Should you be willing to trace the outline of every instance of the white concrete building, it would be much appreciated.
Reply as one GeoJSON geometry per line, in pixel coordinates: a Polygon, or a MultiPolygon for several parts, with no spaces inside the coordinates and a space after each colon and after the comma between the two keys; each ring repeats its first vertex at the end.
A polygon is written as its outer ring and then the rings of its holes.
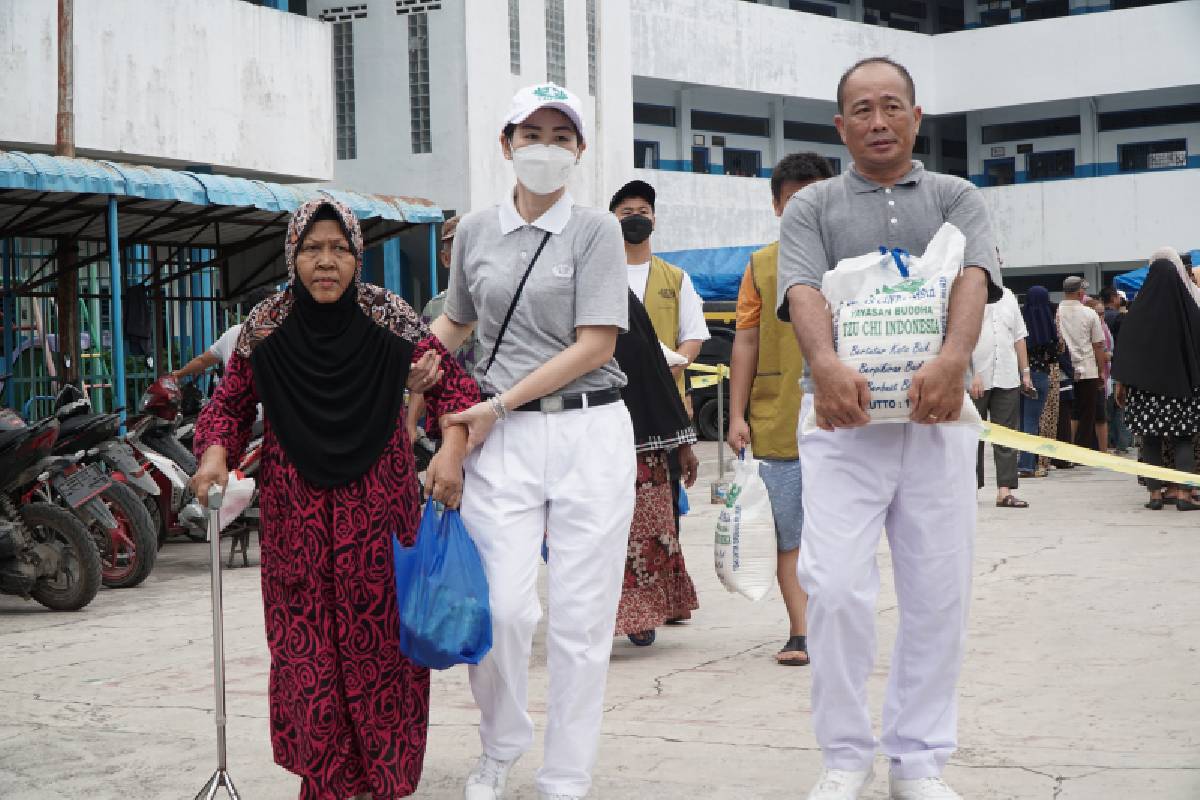
{"type": "Polygon", "coordinates": [[[588,152],[572,187],[579,202],[603,205],[612,191],[634,176],[659,188],[659,226],[654,248],[663,252],[760,245],[777,236],[767,180],[773,163],[791,151],[816,150],[843,170],[849,158],[833,127],[835,84],[845,68],[867,55],[888,55],[909,66],[926,116],[916,154],[933,169],[959,174],[979,184],[994,213],[1009,282],[1020,292],[1032,276],[1085,273],[1097,287],[1106,277],[1141,263],[1156,246],[1200,247],[1195,211],[1200,193],[1200,0],[1153,4],[1123,0],[1098,6],[1080,0],[759,0],[308,0],[308,15],[332,22],[339,153],[335,171],[338,182],[361,191],[421,195],[457,211],[494,203],[513,178],[497,147],[498,125],[515,88],[550,78],[585,97],[588,152]]]}
{"type": "MultiPolygon", "coordinates": [[[[333,89],[327,60],[331,47],[329,28],[298,14],[281,13],[275,6],[287,0],[270,0],[270,8],[236,0],[89,0],[74,3],[74,104],[76,148],[79,156],[280,181],[325,181],[334,178],[333,89]]],[[[57,3],[46,0],[4,0],[0,7],[0,149],[51,153],[55,142],[57,79],[57,3]]]]}

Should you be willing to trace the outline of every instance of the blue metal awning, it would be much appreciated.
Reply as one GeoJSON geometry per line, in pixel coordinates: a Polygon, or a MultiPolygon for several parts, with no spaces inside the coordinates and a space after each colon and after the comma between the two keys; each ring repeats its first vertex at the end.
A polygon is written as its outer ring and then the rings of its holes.
{"type": "Polygon", "coordinates": [[[263,233],[264,228],[282,225],[281,215],[289,214],[303,203],[323,194],[344,202],[364,222],[392,223],[371,227],[368,238],[377,242],[413,224],[433,224],[443,221],[442,211],[430,201],[411,197],[366,194],[312,185],[287,185],[243,178],[99,160],[0,150],[0,228],[6,235],[63,236],[101,240],[106,237],[102,225],[81,226],[79,212],[91,209],[99,213],[108,196],[116,196],[122,211],[121,237],[142,235],[138,243],[179,243],[181,238],[196,246],[229,245],[263,233]],[[188,225],[189,210],[201,229],[188,225]],[[27,227],[33,218],[38,221],[37,230],[27,227]],[[50,214],[55,207],[65,211],[74,213],[50,214]],[[217,229],[204,233],[210,224],[221,226],[217,229]],[[232,210],[218,214],[214,206],[232,210]],[[164,220],[153,220],[157,211],[164,220]]]}

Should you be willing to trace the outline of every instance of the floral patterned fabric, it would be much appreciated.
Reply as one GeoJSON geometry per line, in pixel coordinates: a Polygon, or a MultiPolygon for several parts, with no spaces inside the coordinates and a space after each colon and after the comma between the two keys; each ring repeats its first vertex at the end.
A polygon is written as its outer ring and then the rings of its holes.
{"type": "MultiPolygon", "coordinates": [[[[415,792],[422,770],[428,715],[429,672],[411,663],[399,653],[397,604],[392,551],[393,532],[405,546],[413,544],[421,512],[411,447],[403,424],[398,424],[380,459],[364,476],[345,486],[323,491],[306,482],[287,459],[267,421],[260,470],[262,532],[261,575],[267,637],[271,658],[269,697],[272,746],[276,763],[303,777],[301,800],[344,800],[359,793],[373,793],[375,800],[389,800],[415,792]]],[[[216,394],[197,421],[195,449],[198,456],[213,444],[226,447],[232,467],[246,446],[258,403],[250,361],[236,353],[216,394]]],[[[443,354],[444,379],[424,395],[436,414],[465,410],[478,401],[478,389],[432,336],[418,345],[414,359],[432,347],[443,354]]]]}
{"type": "Polygon", "coordinates": [[[615,635],[625,635],[656,629],[668,620],[691,618],[691,611],[699,608],[695,587],[687,571],[674,520],[673,499],[665,450],[638,453],[636,500],[628,545],[623,587],[617,614],[615,635]]]}

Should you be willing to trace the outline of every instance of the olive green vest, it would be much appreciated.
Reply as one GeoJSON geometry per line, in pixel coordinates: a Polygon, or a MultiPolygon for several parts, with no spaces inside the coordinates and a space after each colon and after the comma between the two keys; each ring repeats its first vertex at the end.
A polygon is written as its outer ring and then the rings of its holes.
{"type": "MultiPolygon", "coordinates": [[[[680,325],[680,296],[683,280],[683,270],[670,264],[657,256],[652,256],[643,302],[657,336],[664,345],[673,350],[678,346],[680,325]]],[[[685,395],[684,375],[682,374],[675,379],[681,395],[685,395]]]]}
{"type": "Polygon", "coordinates": [[[778,242],[752,253],[750,265],[754,285],[762,300],[762,311],[760,317],[757,369],[750,396],[749,413],[753,452],[756,457],[780,459],[798,459],[797,432],[801,395],[799,384],[804,364],[803,357],[791,325],[779,320],[776,313],[778,242]]]}

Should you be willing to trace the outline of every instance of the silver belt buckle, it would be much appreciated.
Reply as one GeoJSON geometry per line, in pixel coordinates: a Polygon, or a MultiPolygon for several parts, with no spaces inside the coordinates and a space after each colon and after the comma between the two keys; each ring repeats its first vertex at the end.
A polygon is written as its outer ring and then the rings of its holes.
{"type": "Polygon", "coordinates": [[[542,398],[540,402],[540,410],[544,412],[552,413],[564,411],[565,403],[563,396],[551,396],[542,398]]]}

